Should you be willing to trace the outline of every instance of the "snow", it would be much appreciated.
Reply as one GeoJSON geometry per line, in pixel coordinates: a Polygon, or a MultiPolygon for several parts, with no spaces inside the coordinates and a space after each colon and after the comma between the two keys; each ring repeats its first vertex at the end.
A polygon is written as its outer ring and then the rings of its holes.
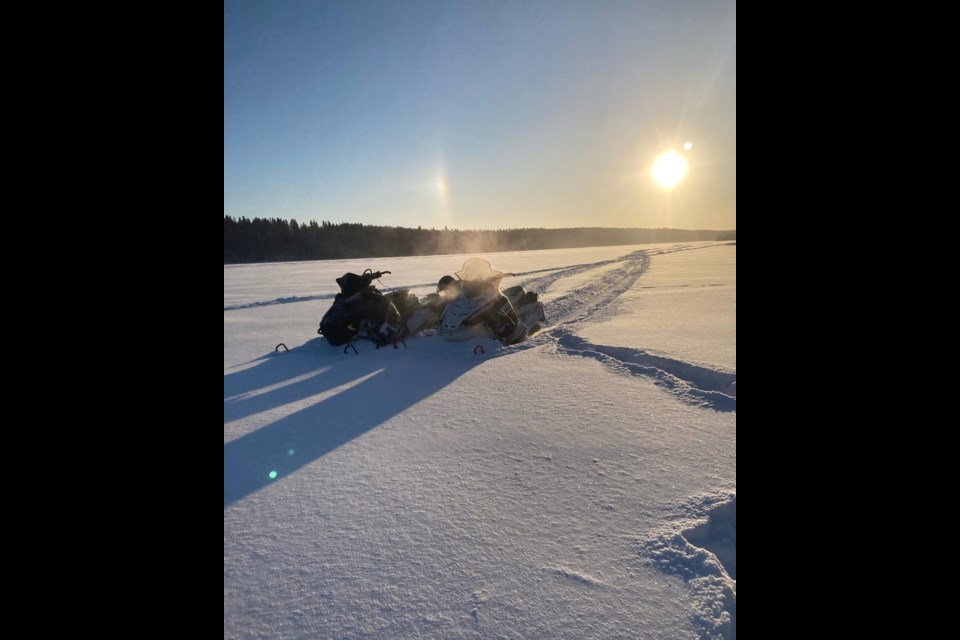
{"type": "Polygon", "coordinates": [[[651,354],[678,358],[682,361],[730,372],[736,371],[736,258],[735,245],[679,245],[651,250],[651,265],[640,286],[626,293],[616,304],[628,306],[633,313],[617,313],[597,319],[578,333],[586,339],[601,344],[613,344],[643,349],[651,354]]]}
{"type": "Polygon", "coordinates": [[[378,286],[429,293],[441,275],[456,272],[471,255],[224,266],[224,638],[735,638],[736,401],[735,396],[735,244],[699,243],[484,254],[494,269],[513,273],[501,285],[522,284],[542,295],[548,326],[531,340],[508,348],[490,340],[448,344],[437,336],[407,338],[407,347],[376,349],[369,342],[356,343],[359,356],[325,344],[314,332],[337,289],[334,279],[347,271],[390,270],[378,286]]]}

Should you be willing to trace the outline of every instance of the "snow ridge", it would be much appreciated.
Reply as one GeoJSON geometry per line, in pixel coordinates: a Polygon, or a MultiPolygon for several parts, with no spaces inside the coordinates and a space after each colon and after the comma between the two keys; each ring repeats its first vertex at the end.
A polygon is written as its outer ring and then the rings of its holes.
{"type": "Polygon", "coordinates": [[[553,333],[561,353],[594,358],[625,373],[650,377],[658,385],[677,395],[680,399],[698,405],[705,405],[719,411],[736,411],[736,375],[664,357],[651,355],[642,350],[629,348],[594,345],[565,329],[560,329],[553,333]]]}
{"type": "Polygon", "coordinates": [[[638,554],[665,573],[680,576],[690,589],[695,602],[695,608],[692,621],[702,640],[736,640],[736,582],[715,554],[708,550],[691,544],[684,535],[695,536],[710,544],[717,542],[704,533],[709,528],[715,531],[723,531],[725,536],[732,529],[732,559],[735,566],[736,495],[731,501],[723,503],[706,515],[703,510],[715,500],[706,500],[699,506],[700,520],[709,515],[709,520],[692,529],[684,531],[675,530],[638,544],[638,554]]]}
{"type": "Polygon", "coordinates": [[[604,587],[607,585],[604,582],[588,574],[584,573],[562,566],[544,566],[543,570],[552,572],[560,576],[591,587],[604,587]]]}

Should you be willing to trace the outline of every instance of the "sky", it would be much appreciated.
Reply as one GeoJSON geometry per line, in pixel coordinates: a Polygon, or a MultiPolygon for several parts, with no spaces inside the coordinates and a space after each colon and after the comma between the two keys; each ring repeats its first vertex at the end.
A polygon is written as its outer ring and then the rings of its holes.
{"type": "Polygon", "coordinates": [[[521,2],[370,1],[304,1],[270,2],[226,0],[224,4],[224,213],[229,215],[432,228],[487,229],[530,227],[668,227],[692,229],[734,229],[736,225],[736,2],[714,0],[599,2],[525,0],[521,2]],[[684,179],[670,190],[651,179],[652,163],[668,149],[680,155],[687,166],[684,179]]]}
{"type": "MultiPolygon", "coordinates": [[[[541,332],[508,348],[489,338],[453,343],[428,330],[408,337],[396,350],[355,340],[356,350],[329,345],[314,332],[338,289],[335,278],[368,267],[392,271],[377,282],[382,291],[407,287],[419,296],[435,291],[438,275],[458,271],[472,254],[234,265],[224,265],[224,639],[345,638],[712,639],[736,637],[736,244],[717,242],[486,253],[493,269],[509,272],[501,287],[520,285],[540,295],[546,321],[541,332]]],[[[772,625],[770,636],[786,635],[797,617],[787,615],[772,625]]]]}

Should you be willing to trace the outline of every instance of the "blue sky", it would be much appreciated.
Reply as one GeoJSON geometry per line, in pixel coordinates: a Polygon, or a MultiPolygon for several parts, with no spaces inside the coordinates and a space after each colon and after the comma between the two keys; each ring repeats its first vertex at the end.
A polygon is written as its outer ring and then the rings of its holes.
{"type": "Polygon", "coordinates": [[[224,5],[224,212],[231,215],[434,228],[480,229],[578,226],[731,229],[736,227],[736,4],[724,1],[462,1],[226,1],[224,5]],[[650,165],[668,148],[682,153],[690,168],[683,182],[668,192],[650,179],[650,165]]]}

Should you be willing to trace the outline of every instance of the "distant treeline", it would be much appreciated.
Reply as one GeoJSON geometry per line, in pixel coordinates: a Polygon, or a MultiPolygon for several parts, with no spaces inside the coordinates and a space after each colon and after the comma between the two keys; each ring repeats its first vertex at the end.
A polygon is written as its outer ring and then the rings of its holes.
{"type": "Polygon", "coordinates": [[[294,220],[233,218],[226,214],[224,218],[224,263],[262,262],[471,253],[638,244],[661,242],[717,240],[735,240],[735,231],[623,228],[577,228],[555,229],[535,228],[496,230],[444,230],[364,225],[359,223],[312,222],[301,225],[294,220]]]}

